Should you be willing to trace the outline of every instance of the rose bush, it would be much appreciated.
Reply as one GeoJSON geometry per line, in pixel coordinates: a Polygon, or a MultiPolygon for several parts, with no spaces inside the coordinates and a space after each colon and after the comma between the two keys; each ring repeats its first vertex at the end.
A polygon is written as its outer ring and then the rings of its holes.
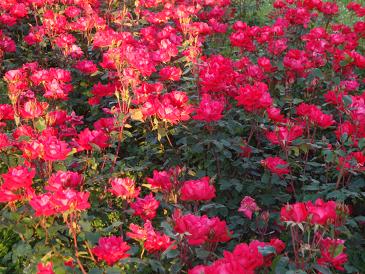
{"type": "Polygon", "coordinates": [[[249,3],[242,9],[242,3],[228,0],[141,0],[137,1],[91,0],[5,0],[0,2],[0,90],[0,273],[182,273],[199,274],[224,273],[363,273],[365,269],[365,179],[365,88],[364,72],[365,6],[358,3],[315,0],[275,0],[266,20],[251,18],[246,10],[254,5],[259,10],[261,1],[249,3]]]}

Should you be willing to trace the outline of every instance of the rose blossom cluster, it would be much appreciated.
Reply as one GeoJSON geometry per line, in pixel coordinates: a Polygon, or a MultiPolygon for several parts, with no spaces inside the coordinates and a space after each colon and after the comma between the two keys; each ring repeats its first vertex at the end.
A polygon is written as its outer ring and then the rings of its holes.
{"type": "Polygon", "coordinates": [[[49,191],[43,194],[34,195],[29,203],[34,210],[36,216],[51,216],[51,215],[69,212],[87,210],[90,206],[88,200],[90,193],[81,191],[78,190],[83,183],[83,179],[81,175],[75,172],[68,171],[66,172],[59,171],[50,177],[45,189],[49,191]]]}
{"type": "Polygon", "coordinates": [[[321,199],[317,199],[314,204],[310,201],[304,203],[300,202],[294,204],[290,204],[285,206],[281,208],[280,216],[282,221],[287,222],[294,222],[296,223],[307,222],[313,225],[317,224],[320,225],[334,224],[338,218],[337,217],[337,206],[336,202],[332,201],[325,202],[321,199]]]}
{"type": "Polygon", "coordinates": [[[305,202],[298,202],[294,204],[289,204],[281,208],[280,216],[282,221],[290,225],[297,225],[301,228],[301,232],[298,231],[297,227],[292,228],[292,236],[294,241],[298,241],[299,247],[302,241],[298,240],[298,235],[305,232],[307,228],[311,232],[314,226],[314,236],[311,244],[308,244],[309,248],[314,250],[315,252],[319,252],[317,259],[317,264],[329,267],[333,267],[338,270],[344,270],[344,264],[349,260],[345,253],[344,240],[339,239],[335,239],[328,237],[324,237],[326,231],[331,225],[336,227],[341,226],[344,222],[344,218],[348,213],[348,208],[340,205],[333,201],[324,202],[322,199],[317,199],[314,203],[311,201],[305,202]]]}
{"type": "Polygon", "coordinates": [[[192,214],[182,215],[180,211],[176,211],[173,216],[175,224],[174,230],[181,234],[187,234],[186,238],[189,244],[193,246],[196,245],[201,245],[207,243],[228,242],[230,239],[231,232],[229,231],[225,221],[221,221],[218,217],[210,218],[205,215],[201,216],[197,216],[192,214]]]}
{"type": "Polygon", "coordinates": [[[224,258],[219,259],[215,261],[209,266],[200,265],[196,266],[187,273],[192,274],[205,274],[234,273],[239,273],[252,274],[256,272],[262,266],[271,264],[271,255],[263,256],[258,250],[266,246],[270,246],[274,248],[275,254],[279,254],[285,249],[285,245],[280,239],[273,238],[268,243],[255,240],[249,244],[243,243],[237,245],[232,252],[224,251],[224,258]]]}
{"type": "Polygon", "coordinates": [[[130,224],[129,228],[132,232],[127,232],[127,236],[141,243],[146,251],[150,253],[155,253],[160,251],[164,251],[172,246],[173,242],[167,235],[159,232],[155,231],[150,221],[146,220],[143,227],[141,227],[135,224],[130,224]]]}

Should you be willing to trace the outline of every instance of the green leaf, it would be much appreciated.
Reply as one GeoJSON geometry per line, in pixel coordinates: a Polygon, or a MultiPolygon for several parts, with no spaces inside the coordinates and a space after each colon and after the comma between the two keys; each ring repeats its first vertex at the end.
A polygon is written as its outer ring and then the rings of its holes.
{"type": "Polygon", "coordinates": [[[348,95],[344,95],[343,97],[343,101],[346,107],[347,107],[352,104],[352,97],[348,95]]]}
{"type": "Polygon", "coordinates": [[[302,103],[303,101],[303,100],[298,98],[294,98],[293,100],[293,104],[297,105],[298,104],[302,103]]]}
{"type": "Polygon", "coordinates": [[[272,176],[267,172],[266,172],[262,175],[261,180],[261,182],[264,184],[268,184],[270,180],[270,176],[272,176]]]}
{"type": "Polygon", "coordinates": [[[157,135],[158,141],[162,141],[160,140],[167,135],[166,129],[162,127],[159,127],[157,130],[157,135]]]}
{"type": "Polygon", "coordinates": [[[181,273],[182,265],[179,263],[175,263],[171,266],[170,271],[170,273],[181,273]]]}
{"type": "Polygon", "coordinates": [[[149,263],[153,271],[156,271],[153,273],[165,273],[165,271],[163,267],[159,261],[155,260],[150,259],[152,260],[149,261],[149,263]]]}
{"type": "Polygon", "coordinates": [[[91,274],[103,274],[104,273],[103,269],[97,268],[94,268],[90,269],[88,273],[91,274]]]}
{"type": "Polygon", "coordinates": [[[106,269],[106,274],[118,274],[122,273],[121,269],[117,267],[110,267],[106,269]]]}
{"type": "Polygon", "coordinates": [[[332,274],[332,272],[330,271],[331,270],[323,266],[316,264],[315,263],[314,268],[319,271],[323,274],[332,274]]]}
{"type": "Polygon", "coordinates": [[[326,150],[322,151],[322,153],[323,157],[324,155],[325,160],[327,163],[331,163],[334,159],[334,153],[330,150],[326,150]]]}
{"type": "Polygon", "coordinates": [[[67,171],[67,169],[64,162],[58,161],[59,162],[54,162],[53,165],[53,169],[56,171],[67,171]]]}
{"type": "Polygon", "coordinates": [[[85,239],[91,243],[93,245],[95,245],[98,241],[101,235],[99,234],[101,233],[85,232],[85,239]]]}
{"type": "Polygon", "coordinates": [[[365,138],[361,138],[358,143],[358,145],[361,151],[362,150],[365,148],[365,138]]]}
{"type": "Polygon", "coordinates": [[[281,274],[286,273],[287,269],[288,269],[289,259],[290,258],[286,257],[278,256],[274,264],[273,262],[272,268],[274,269],[275,273],[276,274],[281,274]]]}
{"type": "Polygon", "coordinates": [[[209,256],[210,252],[201,247],[200,247],[196,249],[196,253],[197,257],[203,260],[204,260],[209,256]]]}
{"type": "Polygon", "coordinates": [[[35,127],[39,132],[43,131],[47,127],[45,119],[41,118],[39,118],[35,123],[35,127]]]}
{"type": "Polygon", "coordinates": [[[163,228],[164,233],[170,237],[172,238],[176,238],[175,237],[174,231],[172,227],[168,222],[164,221],[162,223],[161,221],[160,227],[163,228]]]}
{"type": "Polygon", "coordinates": [[[334,255],[334,257],[336,257],[343,252],[344,248],[344,245],[340,244],[342,245],[338,245],[335,250],[334,255]]]}
{"type": "Polygon", "coordinates": [[[365,222],[365,216],[358,216],[354,218],[357,222],[365,222]]]}
{"type": "Polygon", "coordinates": [[[319,78],[323,78],[323,74],[321,70],[317,68],[315,68],[315,70],[314,68],[312,72],[313,74],[313,75],[319,78]]]}
{"type": "Polygon", "coordinates": [[[314,167],[321,167],[324,165],[322,163],[314,162],[308,162],[307,164],[314,167]]]}
{"type": "Polygon", "coordinates": [[[259,245],[258,250],[263,256],[271,255],[269,254],[275,254],[276,252],[275,248],[274,247],[270,245],[265,245],[267,246],[260,247],[259,245]]]}
{"type": "Polygon", "coordinates": [[[221,204],[215,203],[210,203],[208,204],[203,205],[200,209],[200,211],[206,211],[210,209],[218,209],[227,207],[221,204]]]}
{"type": "Polygon", "coordinates": [[[55,274],[67,274],[67,273],[66,269],[62,266],[57,266],[59,267],[55,267],[54,270],[55,274]]]}
{"type": "Polygon", "coordinates": [[[25,257],[31,254],[32,254],[32,248],[28,243],[20,242],[14,246],[13,245],[12,253],[12,257],[14,263],[18,258],[25,257]]]}
{"type": "Polygon", "coordinates": [[[171,250],[166,250],[166,251],[162,253],[161,257],[163,258],[166,257],[168,259],[176,258],[180,254],[179,250],[175,249],[169,249],[171,250]]]}

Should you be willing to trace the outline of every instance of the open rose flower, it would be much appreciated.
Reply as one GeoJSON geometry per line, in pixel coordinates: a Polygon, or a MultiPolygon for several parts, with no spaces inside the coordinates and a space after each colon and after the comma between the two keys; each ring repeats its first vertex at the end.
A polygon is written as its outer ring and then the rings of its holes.
{"type": "Polygon", "coordinates": [[[220,100],[213,100],[209,94],[204,94],[198,108],[196,110],[196,115],[192,117],[194,118],[192,119],[202,121],[209,122],[216,121],[220,120],[223,116],[222,113],[225,107],[225,105],[224,101],[220,100]]]}
{"type": "Polygon", "coordinates": [[[143,198],[137,198],[137,200],[130,205],[131,207],[134,211],[134,215],[140,216],[143,220],[149,220],[153,219],[156,215],[156,212],[160,204],[160,202],[155,199],[152,193],[148,194],[150,195],[147,195],[143,198]]]}
{"type": "Polygon", "coordinates": [[[140,191],[140,187],[136,187],[135,183],[132,179],[128,178],[114,178],[110,180],[111,187],[109,191],[115,195],[116,196],[128,201],[133,199],[139,196],[140,191]]]}
{"type": "Polygon", "coordinates": [[[152,188],[156,189],[160,189],[167,192],[171,190],[172,186],[171,177],[171,173],[168,171],[162,171],[154,170],[153,172],[153,176],[152,178],[148,178],[146,179],[149,184],[150,184],[152,188]]]}
{"type": "Polygon", "coordinates": [[[3,182],[2,187],[9,190],[16,190],[20,188],[24,188],[29,189],[33,183],[33,179],[35,176],[35,169],[30,169],[26,167],[22,166],[16,166],[18,167],[10,168],[7,173],[1,175],[2,179],[3,177],[3,182]]]}
{"type": "Polygon", "coordinates": [[[43,159],[49,161],[56,161],[65,160],[70,152],[71,152],[69,145],[65,142],[58,139],[54,136],[50,136],[46,138],[42,142],[44,148],[44,152],[43,159]]]}
{"type": "Polygon", "coordinates": [[[334,223],[337,217],[336,210],[336,206],[337,208],[336,202],[332,201],[325,202],[321,199],[317,199],[314,204],[310,201],[306,204],[308,211],[309,214],[311,214],[311,223],[314,224],[325,225],[329,223],[334,223]]]}
{"type": "Polygon", "coordinates": [[[276,174],[280,176],[287,174],[290,172],[288,167],[288,163],[279,157],[269,157],[264,160],[261,161],[261,163],[264,167],[268,168],[271,172],[276,174]]]}
{"type": "Polygon", "coordinates": [[[104,260],[108,265],[112,265],[116,263],[118,261],[124,258],[126,258],[130,256],[127,252],[130,248],[130,246],[125,242],[124,242],[122,237],[111,236],[109,237],[102,237],[99,239],[98,246],[97,246],[92,249],[92,253],[99,258],[97,259],[100,260],[104,260]]]}
{"type": "Polygon", "coordinates": [[[81,60],[83,61],[79,61],[75,64],[75,68],[81,72],[85,74],[92,74],[96,72],[98,70],[97,67],[92,61],[88,60],[81,60]]]}
{"type": "Polygon", "coordinates": [[[195,180],[191,180],[184,182],[182,187],[181,190],[181,200],[186,201],[207,201],[213,199],[215,196],[215,187],[209,183],[210,178],[206,176],[207,177],[202,177],[201,179],[195,180]]]}
{"type": "Polygon", "coordinates": [[[245,196],[241,202],[240,209],[239,207],[238,211],[243,213],[247,218],[252,219],[252,214],[255,212],[259,211],[260,209],[253,198],[249,196],[245,196]]]}
{"type": "Polygon", "coordinates": [[[53,270],[53,266],[52,262],[47,262],[46,264],[40,263],[37,265],[37,274],[54,274],[55,272],[53,270]]]}
{"type": "Polygon", "coordinates": [[[290,205],[287,205],[281,208],[281,214],[280,212],[281,220],[284,221],[290,221],[292,222],[299,223],[303,222],[307,220],[309,214],[307,209],[305,203],[299,203],[301,202],[290,205]]]}

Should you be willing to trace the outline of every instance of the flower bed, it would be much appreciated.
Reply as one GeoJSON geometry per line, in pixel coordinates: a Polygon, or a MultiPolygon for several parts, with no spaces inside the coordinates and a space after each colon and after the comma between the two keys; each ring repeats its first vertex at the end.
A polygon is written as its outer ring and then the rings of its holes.
{"type": "Polygon", "coordinates": [[[67,0],[6,0],[0,2],[0,62],[1,66],[0,133],[0,273],[182,273],[197,274],[228,273],[365,273],[365,205],[365,120],[364,71],[365,6],[352,2],[346,4],[316,0],[275,0],[267,19],[256,25],[238,11],[239,4],[229,0],[141,0],[137,1],[67,0]]]}

